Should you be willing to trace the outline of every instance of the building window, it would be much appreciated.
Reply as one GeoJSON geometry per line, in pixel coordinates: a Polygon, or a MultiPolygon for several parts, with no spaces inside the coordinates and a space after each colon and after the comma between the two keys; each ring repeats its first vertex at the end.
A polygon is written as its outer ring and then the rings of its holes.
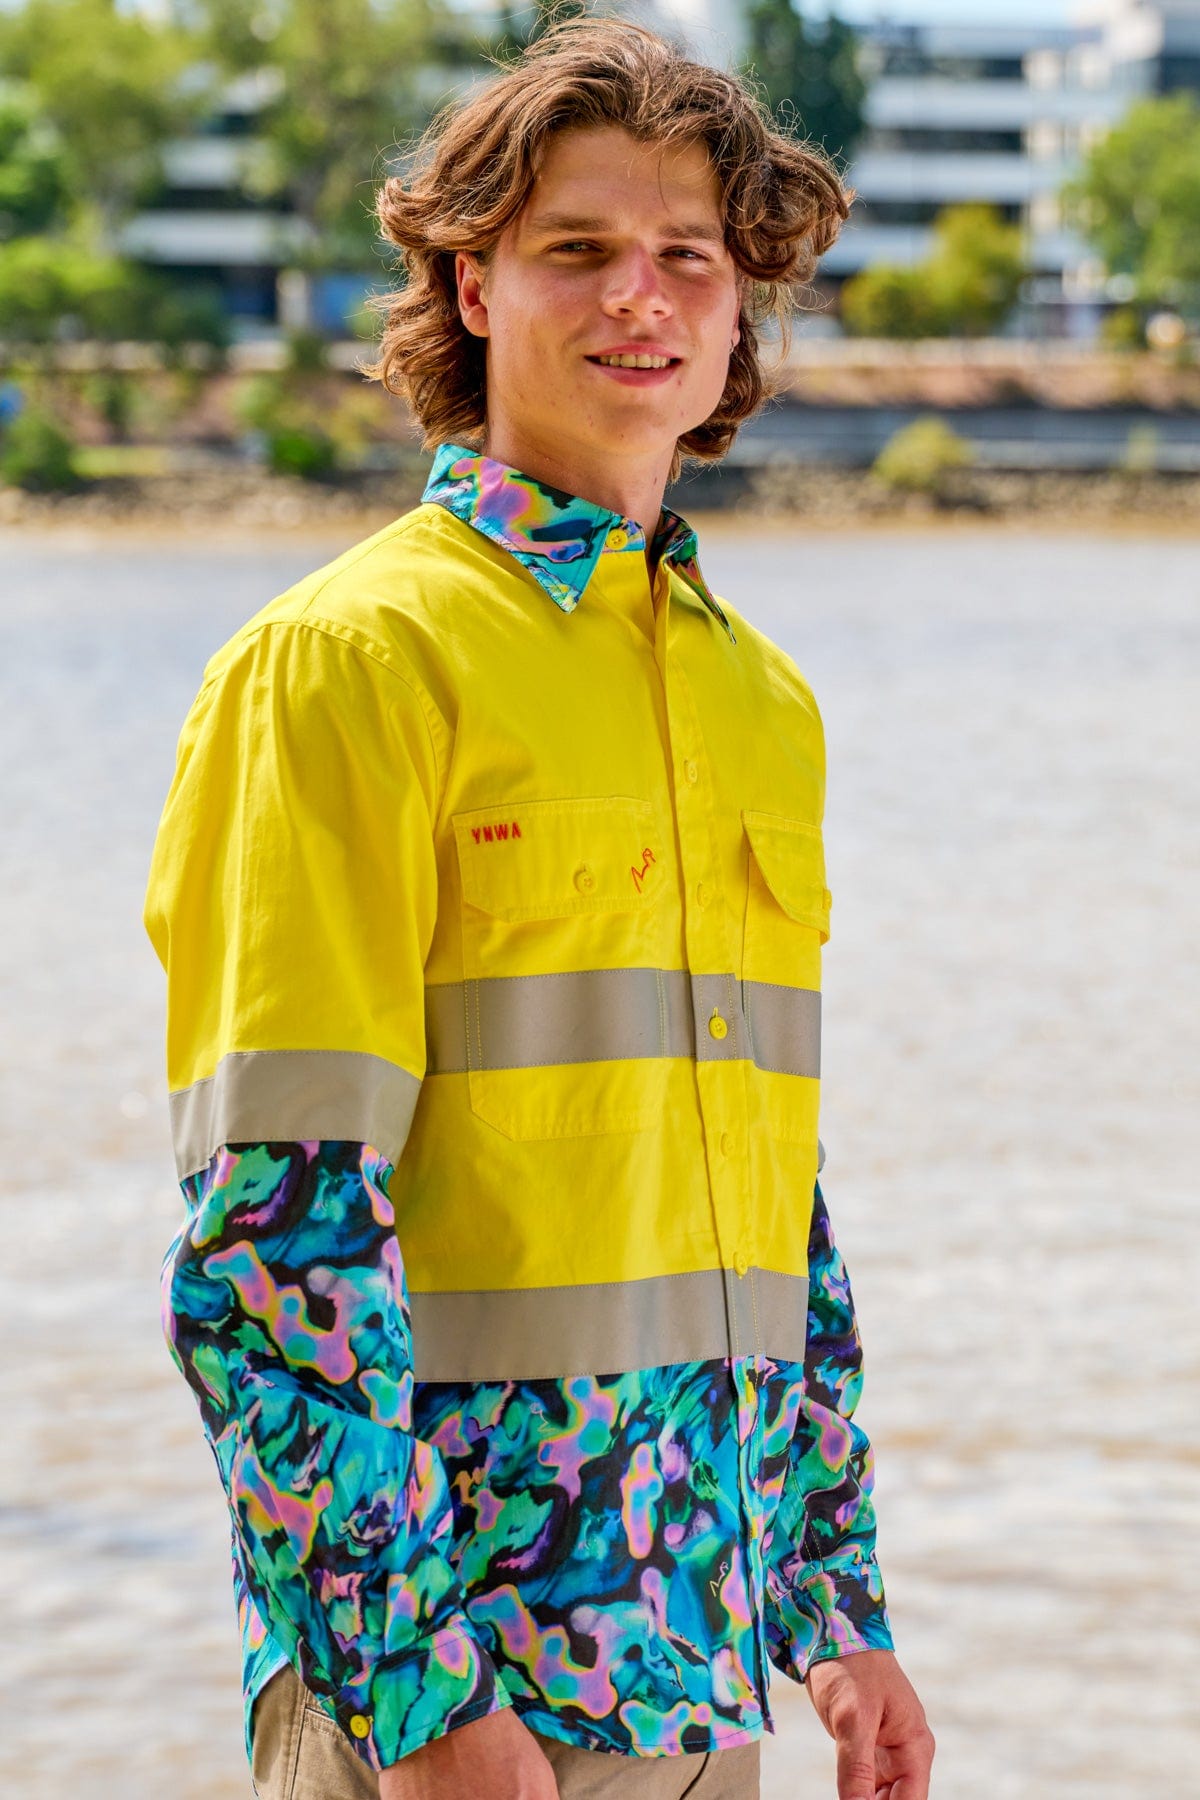
{"type": "Polygon", "coordinates": [[[1025,77],[1022,57],[983,57],[934,55],[913,45],[895,45],[884,48],[881,73],[886,76],[938,78],[956,81],[1011,81],[1023,83],[1025,77]]]}
{"type": "MultiPolygon", "coordinates": [[[[948,206],[967,202],[915,200],[875,201],[868,202],[859,200],[853,207],[853,222],[858,226],[902,226],[907,227],[932,225],[948,206]]],[[[1022,209],[1019,203],[997,205],[989,202],[995,212],[1010,224],[1021,223],[1022,209]]]]}
{"type": "Polygon", "coordinates": [[[987,153],[1020,155],[1024,147],[1021,130],[972,130],[926,127],[872,128],[865,141],[865,148],[877,152],[930,153],[987,153]]]}

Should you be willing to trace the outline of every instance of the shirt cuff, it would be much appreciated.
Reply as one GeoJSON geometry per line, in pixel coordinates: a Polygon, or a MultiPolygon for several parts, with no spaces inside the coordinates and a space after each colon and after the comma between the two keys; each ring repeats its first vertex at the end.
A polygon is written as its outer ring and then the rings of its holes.
{"type": "Polygon", "coordinates": [[[881,1573],[875,1558],[850,1553],[842,1558],[834,1555],[812,1565],[795,1592],[775,1600],[774,1614],[767,1631],[768,1653],[776,1667],[796,1681],[803,1682],[813,1663],[870,1649],[894,1649],[887,1612],[881,1573]]]}
{"type": "Polygon", "coordinates": [[[501,1711],[512,1704],[492,1661],[467,1617],[462,1613],[415,1648],[399,1656],[380,1658],[331,1698],[320,1701],[335,1717],[360,1759],[378,1773],[434,1739],[477,1718],[501,1711]]]}

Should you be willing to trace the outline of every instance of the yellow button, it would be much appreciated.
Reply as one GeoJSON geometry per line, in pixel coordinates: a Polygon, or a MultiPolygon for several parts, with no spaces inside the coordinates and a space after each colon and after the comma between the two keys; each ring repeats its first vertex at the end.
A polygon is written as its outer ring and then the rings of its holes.
{"type": "Polygon", "coordinates": [[[702,908],[706,908],[712,898],[712,890],[706,883],[702,882],[698,884],[696,891],[696,898],[698,905],[702,908]]]}
{"type": "Polygon", "coordinates": [[[618,551],[624,549],[628,542],[628,535],[622,528],[614,528],[607,533],[606,547],[611,550],[618,551]]]}
{"type": "Polygon", "coordinates": [[[684,763],[684,770],[685,778],[689,785],[693,785],[698,781],[698,767],[695,761],[691,759],[687,759],[684,763]]]}
{"type": "Polygon", "coordinates": [[[739,1250],[736,1254],[734,1266],[737,1275],[740,1279],[747,1274],[749,1267],[749,1261],[744,1251],[739,1250]]]}
{"type": "Polygon", "coordinates": [[[349,1727],[352,1734],[359,1739],[364,1739],[369,1735],[371,1727],[369,1719],[361,1714],[354,1714],[349,1721],[349,1727]]]}
{"type": "Polygon", "coordinates": [[[728,1033],[728,1024],[715,1008],[708,1022],[708,1029],[711,1036],[718,1041],[724,1039],[728,1033]]]}
{"type": "Polygon", "coordinates": [[[732,1155],[734,1148],[734,1139],[732,1134],[726,1131],[721,1133],[719,1144],[721,1154],[727,1157],[732,1155]]]}
{"type": "Polygon", "coordinates": [[[594,875],[588,865],[582,865],[574,874],[574,884],[580,893],[588,893],[594,890],[596,884],[594,875]]]}

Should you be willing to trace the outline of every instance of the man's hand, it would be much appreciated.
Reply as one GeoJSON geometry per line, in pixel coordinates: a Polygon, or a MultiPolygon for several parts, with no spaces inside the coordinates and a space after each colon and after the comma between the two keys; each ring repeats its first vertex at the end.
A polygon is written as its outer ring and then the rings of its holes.
{"type": "Polygon", "coordinates": [[[805,1681],[816,1712],[837,1746],[837,1800],[927,1800],[934,1742],[919,1699],[891,1651],[873,1650],[820,1661],[811,1666],[805,1681]]]}
{"type": "Polygon", "coordinates": [[[536,1740],[511,1707],[456,1727],[379,1773],[380,1800],[461,1800],[468,1795],[474,1800],[560,1800],[552,1767],[536,1740]]]}

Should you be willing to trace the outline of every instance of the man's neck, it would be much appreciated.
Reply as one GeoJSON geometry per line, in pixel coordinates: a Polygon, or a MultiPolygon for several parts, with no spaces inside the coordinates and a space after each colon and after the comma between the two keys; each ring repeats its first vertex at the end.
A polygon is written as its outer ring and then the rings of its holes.
{"type": "Polygon", "coordinates": [[[539,442],[502,422],[489,421],[483,447],[485,454],[547,484],[641,524],[649,546],[657,533],[673,445],[653,459],[588,458],[576,454],[574,445],[567,451],[539,442]]]}

